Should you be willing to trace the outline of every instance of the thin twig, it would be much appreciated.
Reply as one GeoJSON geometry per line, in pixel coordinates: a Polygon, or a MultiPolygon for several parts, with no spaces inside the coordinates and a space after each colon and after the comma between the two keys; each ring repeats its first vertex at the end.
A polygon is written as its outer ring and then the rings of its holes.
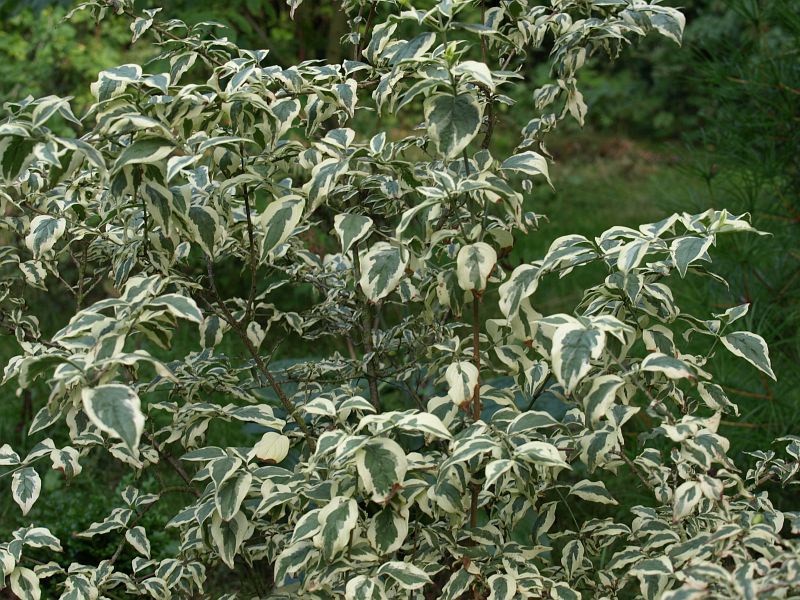
{"type": "Polygon", "coordinates": [[[191,491],[192,494],[199,498],[200,494],[197,490],[192,487],[191,480],[189,476],[177,460],[170,454],[164,451],[152,435],[148,433],[144,433],[145,436],[159,455],[166,461],[187,485],[187,490],[191,491]]]}
{"type": "Polygon", "coordinates": [[[278,382],[269,370],[259,354],[257,349],[250,340],[246,331],[235,318],[225,304],[217,287],[211,257],[206,257],[207,271],[212,292],[216,299],[221,312],[219,316],[223,318],[239,336],[255,363],[258,370],[276,394],[285,410],[289,413],[304,435],[311,451],[315,451],[315,441],[307,425],[278,382]]]}

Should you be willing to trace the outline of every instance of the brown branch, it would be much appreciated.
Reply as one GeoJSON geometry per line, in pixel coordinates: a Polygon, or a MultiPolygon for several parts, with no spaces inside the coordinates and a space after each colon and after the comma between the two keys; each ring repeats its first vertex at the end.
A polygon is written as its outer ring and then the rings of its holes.
{"type": "MultiPolygon", "coordinates": [[[[250,286],[243,323],[246,328],[252,318],[256,288],[258,261],[255,248],[255,237],[252,216],[252,211],[248,187],[244,184],[243,189],[249,246],[250,270],[250,286]]],[[[242,158],[242,175],[245,171],[244,158],[244,147],[241,148],[242,158]]]]}
{"type": "Polygon", "coordinates": [[[481,298],[480,293],[473,290],[473,310],[472,321],[473,363],[478,372],[478,382],[472,400],[472,414],[474,422],[480,420],[481,416],[480,377],[481,362],[480,355],[480,304],[481,298]]]}
{"type": "MultiPolygon", "coordinates": [[[[478,380],[474,390],[472,401],[472,415],[473,421],[477,422],[481,419],[480,372],[481,367],[480,350],[480,306],[481,294],[473,289],[472,341],[473,345],[473,363],[478,372],[478,380]]],[[[470,526],[474,528],[477,524],[478,502],[480,490],[480,485],[474,482],[471,486],[470,517],[470,526]]]]}
{"type": "MultiPolygon", "coordinates": [[[[365,38],[370,29],[376,12],[377,1],[373,1],[371,5],[367,20],[365,25],[364,34],[365,38]]],[[[362,39],[360,35],[359,37],[354,60],[360,60],[362,53],[362,39]]]]}
{"type": "Polygon", "coordinates": [[[304,435],[312,453],[315,449],[315,441],[307,425],[278,382],[269,370],[257,350],[248,337],[246,331],[235,318],[225,304],[220,295],[216,283],[211,258],[207,256],[206,260],[208,277],[212,292],[216,299],[221,312],[219,316],[227,322],[240,338],[254,361],[259,372],[276,394],[285,410],[289,413],[304,435]]]}
{"type": "MultiPolygon", "coordinates": [[[[380,412],[381,408],[377,374],[370,354],[374,352],[372,340],[372,332],[374,327],[374,323],[372,318],[369,301],[366,298],[363,303],[362,325],[362,333],[364,353],[368,358],[366,365],[367,376],[370,399],[371,404],[380,412]]],[[[360,279],[360,268],[359,248],[357,244],[353,251],[355,279],[360,279]]]]}
{"type": "Polygon", "coordinates": [[[622,451],[612,452],[621,458],[629,466],[632,471],[645,485],[647,487],[652,490],[654,487],[648,479],[644,475],[636,464],[622,451]]]}
{"type": "Polygon", "coordinates": [[[170,454],[164,451],[152,435],[148,433],[144,433],[145,436],[159,455],[166,461],[187,485],[187,490],[197,497],[200,498],[200,493],[192,487],[191,480],[189,476],[177,460],[170,454]]]}

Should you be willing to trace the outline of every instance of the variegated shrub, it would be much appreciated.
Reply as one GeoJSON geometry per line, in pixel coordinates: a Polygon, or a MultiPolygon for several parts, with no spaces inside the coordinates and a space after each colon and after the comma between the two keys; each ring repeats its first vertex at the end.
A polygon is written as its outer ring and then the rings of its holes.
{"type": "Polygon", "coordinates": [[[706,367],[712,354],[727,352],[774,378],[764,340],[737,327],[748,306],[696,317],[682,312],[670,286],[684,277],[704,282],[718,237],[756,234],[745,216],[719,210],[673,216],[638,228],[614,227],[593,240],[578,234],[558,238],[541,260],[511,266],[513,240],[537,233],[536,188],[549,182],[545,135],[567,117],[582,123],[587,110],[576,80],[589,57],[615,56],[630,42],[653,31],[679,43],[684,17],[654,0],[419,0],[346,0],[351,58],[338,65],[312,61],[285,68],[271,64],[268,52],[241,50],[206,24],[189,26],[123,0],[83,4],[98,18],[129,18],[134,39],[151,35],[163,50],[158,73],[130,63],[101,72],[92,89],[97,102],[79,119],[66,98],[51,97],[6,105],[0,128],[0,196],[3,230],[2,327],[20,353],[5,367],[3,393],[39,389],[29,433],[41,440],[26,456],[0,446],[0,480],[24,514],[47,497],[40,480],[51,466],[69,477],[103,477],[87,467],[120,460],[138,481],[168,483],[152,494],[132,486],[109,500],[107,517],[79,535],[113,540],[118,550],[97,565],[59,562],[62,544],[42,523],[19,529],[0,544],[0,583],[22,599],[211,598],[481,599],[548,598],[800,598],[799,514],[777,510],[761,487],[768,481],[791,485],[799,468],[800,438],[788,438],[735,464],[717,427],[738,412],[706,367]],[[571,314],[538,313],[536,288],[582,268],[598,276],[571,314]],[[162,525],[176,537],[170,555],[152,553],[142,517],[176,493],[183,508],[162,525]],[[48,333],[41,332],[30,290],[67,294],[76,309],[48,333]],[[498,156],[496,131],[509,113],[527,117],[509,155],[498,156]],[[621,501],[617,480],[640,485],[643,505],[621,501]],[[549,60],[550,81],[533,81],[533,63],[549,60]],[[226,421],[227,445],[206,441],[226,421]]]}

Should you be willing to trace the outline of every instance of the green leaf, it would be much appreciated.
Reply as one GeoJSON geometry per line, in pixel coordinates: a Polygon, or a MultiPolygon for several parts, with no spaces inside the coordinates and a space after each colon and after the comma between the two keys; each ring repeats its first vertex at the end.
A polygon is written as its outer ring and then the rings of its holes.
{"type": "Polygon", "coordinates": [[[499,306],[502,312],[508,320],[513,319],[518,313],[523,300],[529,297],[536,291],[538,284],[539,269],[535,266],[523,264],[515,268],[508,280],[499,287],[499,306]]]}
{"type": "Polygon", "coordinates": [[[236,554],[244,541],[252,535],[253,527],[247,520],[245,516],[242,512],[238,512],[231,520],[224,521],[219,514],[215,512],[212,518],[210,529],[212,542],[214,547],[222,560],[230,569],[234,569],[234,563],[236,554]]]}
{"type": "Polygon", "coordinates": [[[14,451],[8,443],[1,445],[0,448],[0,466],[14,466],[20,464],[20,458],[19,454],[14,451]]]}
{"type": "Polygon", "coordinates": [[[34,141],[18,136],[8,136],[0,138],[0,179],[5,182],[11,182],[17,179],[23,171],[34,159],[33,149],[35,145],[34,141]]]}
{"type": "Polygon", "coordinates": [[[321,524],[320,530],[313,538],[314,545],[322,550],[322,554],[326,560],[331,560],[348,546],[351,532],[356,525],[358,513],[358,506],[354,499],[341,496],[336,496],[319,512],[319,520],[321,524]]]}
{"type": "Polygon", "coordinates": [[[30,510],[38,498],[41,490],[41,480],[35,469],[31,467],[25,467],[13,473],[11,483],[12,497],[22,510],[22,514],[26,515],[30,510]]]}
{"type": "Polygon", "coordinates": [[[613,375],[602,375],[591,380],[591,386],[588,392],[583,398],[583,402],[588,423],[593,427],[597,425],[603,417],[605,417],[614,403],[617,392],[624,382],[619,376],[613,375]]]}
{"type": "Polygon", "coordinates": [[[120,384],[108,384],[92,388],[86,388],[82,390],[83,408],[90,420],[97,428],[113,437],[121,439],[128,449],[134,453],[138,453],[139,441],[144,428],[145,418],[140,408],[141,404],[138,395],[128,386],[120,384]]]}
{"type": "Polygon", "coordinates": [[[655,352],[645,357],[641,364],[641,370],[651,372],[660,372],[670,379],[694,378],[695,374],[691,367],[683,361],[674,357],[655,352]]]}
{"type": "Polygon", "coordinates": [[[476,291],[481,292],[486,289],[487,281],[497,261],[497,255],[493,248],[484,242],[478,242],[474,244],[463,246],[457,256],[457,273],[459,286],[466,291],[476,291]]]}
{"type": "Polygon", "coordinates": [[[242,503],[249,492],[253,477],[249,472],[241,472],[236,475],[227,478],[218,485],[215,492],[215,505],[223,521],[229,521],[237,514],[242,503]]]}
{"type": "Polygon", "coordinates": [[[670,252],[673,261],[679,272],[681,277],[685,277],[688,268],[691,263],[707,256],[707,252],[713,241],[713,237],[707,237],[687,236],[679,238],[672,242],[670,248],[670,252]]]}
{"type": "Polygon", "coordinates": [[[378,569],[377,574],[381,576],[385,575],[395,580],[403,589],[412,590],[420,589],[432,581],[426,572],[412,563],[400,561],[390,561],[385,563],[378,569]]]}
{"type": "Polygon", "coordinates": [[[479,373],[474,364],[466,361],[458,361],[450,364],[446,370],[445,377],[449,387],[448,394],[452,402],[458,406],[462,406],[466,402],[470,401],[474,394],[476,386],[479,384],[479,373]]]}
{"type": "Polygon", "coordinates": [[[151,546],[145,530],[142,526],[136,526],[126,531],[125,537],[126,539],[136,551],[147,558],[150,558],[151,546]]]}
{"type": "Polygon", "coordinates": [[[221,237],[221,231],[218,214],[213,208],[206,206],[192,206],[189,210],[189,219],[187,225],[193,241],[199,245],[205,254],[213,256],[217,240],[221,237]]]}
{"type": "Polygon", "coordinates": [[[408,252],[404,249],[386,242],[377,242],[360,258],[361,276],[359,282],[360,287],[370,301],[375,302],[385,297],[396,288],[403,276],[409,257],[408,252]]]}
{"type": "Polygon", "coordinates": [[[608,491],[602,481],[595,481],[583,480],[571,486],[569,495],[574,495],[584,500],[602,504],[611,504],[616,505],[618,503],[608,491]]]}
{"type": "Polygon", "coordinates": [[[744,359],[774,380],[777,379],[772,369],[769,354],[768,347],[764,339],[757,334],[745,331],[729,333],[721,338],[722,343],[731,353],[744,359]]]}
{"type": "Polygon", "coordinates": [[[261,242],[261,261],[272,259],[274,250],[287,240],[302,219],[305,201],[301,196],[291,195],[273,201],[258,218],[258,231],[263,236],[261,242]]]}
{"type": "Polygon", "coordinates": [[[569,323],[558,327],[553,336],[551,357],[553,370],[558,380],[564,387],[566,392],[570,393],[591,368],[591,360],[599,358],[605,346],[605,333],[598,329],[588,329],[578,324],[569,323]]]}
{"type": "Polygon", "coordinates": [[[515,597],[517,589],[516,582],[512,576],[505,574],[496,574],[488,578],[487,582],[490,593],[487,600],[511,600],[515,597]]]}
{"type": "Polygon", "coordinates": [[[439,94],[429,97],[424,104],[424,112],[428,132],[438,151],[447,159],[457,156],[466,148],[479,131],[482,120],[482,109],[475,96],[470,93],[461,93],[454,96],[450,94],[439,94]]]}
{"type": "Polygon", "coordinates": [[[10,575],[10,587],[11,591],[20,600],[39,600],[41,597],[41,591],[38,578],[33,570],[23,567],[17,567],[10,575]]]}
{"type": "Polygon", "coordinates": [[[165,294],[157,297],[149,302],[149,306],[164,306],[174,317],[185,319],[200,324],[203,320],[203,316],[195,301],[191,298],[178,294],[175,293],[171,294],[165,294]]]}
{"type": "Polygon", "coordinates": [[[555,446],[546,442],[536,441],[532,441],[521,445],[515,449],[515,455],[519,458],[526,461],[547,466],[565,468],[570,468],[568,464],[562,459],[558,450],[555,446]]]}
{"type": "Polygon", "coordinates": [[[124,148],[117,159],[114,166],[113,171],[118,171],[125,166],[133,164],[151,164],[156,163],[164,159],[172,153],[175,148],[174,142],[160,137],[153,136],[151,137],[140,137],[124,148]]]}
{"type": "Polygon", "coordinates": [[[371,519],[367,528],[367,539],[372,547],[382,556],[390,554],[401,547],[408,533],[409,510],[405,507],[399,511],[390,506],[379,511],[371,519]]]}
{"type": "Polygon", "coordinates": [[[301,541],[287,546],[278,556],[275,563],[275,583],[280,584],[284,583],[287,577],[291,577],[300,571],[310,560],[315,553],[314,545],[309,541],[301,541]]]}
{"type": "Polygon", "coordinates": [[[385,503],[396,491],[396,486],[402,485],[408,466],[406,456],[402,448],[393,440],[386,438],[376,438],[369,441],[367,445],[356,453],[356,464],[360,479],[367,492],[372,494],[372,500],[377,503],[385,503]]]}
{"type": "Polygon", "coordinates": [[[413,60],[421,56],[430,49],[436,39],[436,35],[431,32],[427,32],[421,34],[410,40],[402,42],[393,47],[393,52],[388,63],[393,66],[405,61],[413,60]]]}
{"type": "Polygon", "coordinates": [[[365,216],[346,213],[337,215],[334,219],[334,226],[341,243],[343,253],[348,253],[353,245],[355,243],[365,237],[369,232],[373,224],[373,220],[365,216]]]}
{"type": "Polygon", "coordinates": [[[501,164],[501,169],[518,172],[533,177],[541,174],[552,185],[549,176],[548,164],[545,157],[533,151],[528,151],[511,156],[501,164]]]}
{"type": "Polygon", "coordinates": [[[455,75],[462,75],[473,81],[483,85],[494,93],[495,87],[495,83],[493,79],[492,74],[489,68],[485,63],[469,60],[459,63],[454,67],[453,71],[455,75]]]}

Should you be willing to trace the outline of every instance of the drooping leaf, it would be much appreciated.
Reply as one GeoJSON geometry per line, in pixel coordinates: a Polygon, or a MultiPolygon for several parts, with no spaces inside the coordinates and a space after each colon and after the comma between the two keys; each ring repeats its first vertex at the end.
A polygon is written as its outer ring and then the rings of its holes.
{"type": "Polygon", "coordinates": [[[374,221],[369,217],[347,213],[337,215],[334,219],[334,226],[341,243],[343,253],[348,253],[354,244],[368,234],[374,221]]]}
{"type": "Polygon", "coordinates": [[[569,493],[587,501],[603,504],[618,504],[617,500],[613,498],[606,488],[605,484],[601,481],[596,481],[582,480],[571,487],[569,493]]]}
{"type": "Polygon", "coordinates": [[[545,157],[533,151],[527,151],[522,153],[514,155],[505,160],[501,165],[502,169],[521,173],[533,177],[541,174],[550,183],[548,163],[545,157]]]}
{"type": "Polygon", "coordinates": [[[136,526],[126,531],[125,538],[137,552],[147,558],[150,558],[151,546],[145,530],[142,526],[136,526]]]}
{"type": "Polygon", "coordinates": [[[319,513],[320,530],[313,538],[314,545],[321,550],[326,560],[330,560],[348,546],[351,532],[356,525],[358,513],[358,507],[355,499],[338,496],[330,501],[319,513]]]}
{"type": "Polygon", "coordinates": [[[0,137],[0,178],[5,182],[10,182],[18,178],[24,169],[26,169],[34,159],[33,151],[35,146],[35,141],[16,135],[10,135],[12,136],[0,137]]]}
{"type": "Polygon", "coordinates": [[[419,567],[409,562],[397,561],[389,561],[380,566],[377,572],[378,575],[385,575],[395,580],[403,589],[414,590],[421,588],[431,581],[429,575],[419,567]]]}
{"type": "Polygon", "coordinates": [[[361,289],[370,301],[375,302],[387,296],[396,288],[403,276],[409,258],[408,252],[404,249],[386,242],[377,242],[360,258],[361,276],[359,282],[361,289]]]}
{"type": "Polygon", "coordinates": [[[145,418],[141,410],[141,405],[139,397],[130,387],[120,384],[108,384],[90,388],[85,388],[82,392],[83,408],[92,423],[100,430],[122,440],[128,449],[135,453],[138,452],[139,441],[144,428],[145,418]]]}
{"type": "Polygon", "coordinates": [[[691,263],[706,256],[706,254],[713,241],[713,237],[684,236],[673,241],[670,247],[670,251],[673,262],[680,273],[681,277],[685,277],[688,268],[691,263]]]}
{"type": "Polygon", "coordinates": [[[288,454],[290,444],[290,440],[287,436],[274,432],[266,432],[253,448],[250,454],[260,460],[276,464],[282,462],[288,454]]]}
{"type": "Polygon", "coordinates": [[[723,344],[731,353],[744,359],[774,380],[777,380],[772,368],[767,344],[762,337],[752,332],[739,331],[727,334],[720,338],[723,344]]]}
{"type": "Polygon", "coordinates": [[[376,438],[369,441],[365,447],[356,453],[356,463],[360,479],[367,492],[371,494],[373,502],[384,503],[396,491],[394,487],[402,485],[408,466],[405,453],[398,443],[388,438],[376,438]]]}
{"type": "Polygon", "coordinates": [[[12,476],[11,485],[12,496],[14,500],[20,507],[23,515],[28,513],[38,498],[41,490],[41,480],[35,469],[31,467],[25,467],[14,472],[12,476]]]}
{"type": "Polygon", "coordinates": [[[460,406],[472,398],[479,379],[479,373],[474,364],[464,361],[451,363],[446,370],[445,377],[449,387],[448,394],[453,403],[460,406]]]}
{"type": "Polygon", "coordinates": [[[10,586],[11,592],[20,600],[40,600],[41,596],[41,590],[38,576],[34,571],[25,567],[19,566],[10,573],[10,586]]]}
{"type": "Polygon", "coordinates": [[[409,522],[409,512],[406,507],[398,511],[392,507],[386,507],[375,514],[370,521],[367,530],[367,538],[372,547],[382,556],[393,553],[401,547],[408,533],[409,522]]]}
{"type": "Polygon", "coordinates": [[[244,541],[249,538],[253,531],[253,527],[242,512],[239,512],[231,519],[225,522],[218,513],[214,513],[210,526],[211,538],[215,549],[218,553],[221,559],[230,569],[234,568],[235,557],[244,541]]]}
{"type": "Polygon", "coordinates": [[[559,327],[553,336],[552,357],[553,370],[558,380],[565,388],[568,393],[572,391],[579,382],[589,371],[591,367],[591,361],[600,357],[605,345],[605,333],[598,329],[589,329],[577,324],[566,324],[559,327]]]}
{"type": "Polygon", "coordinates": [[[273,201],[259,217],[258,224],[263,236],[261,243],[261,260],[269,260],[274,250],[288,239],[302,218],[305,202],[300,196],[292,195],[273,201]]]}
{"type": "Polygon", "coordinates": [[[493,248],[484,242],[479,242],[462,247],[457,256],[457,271],[459,286],[466,291],[475,291],[482,292],[486,287],[488,278],[497,261],[497,255],[493,248]]]}

